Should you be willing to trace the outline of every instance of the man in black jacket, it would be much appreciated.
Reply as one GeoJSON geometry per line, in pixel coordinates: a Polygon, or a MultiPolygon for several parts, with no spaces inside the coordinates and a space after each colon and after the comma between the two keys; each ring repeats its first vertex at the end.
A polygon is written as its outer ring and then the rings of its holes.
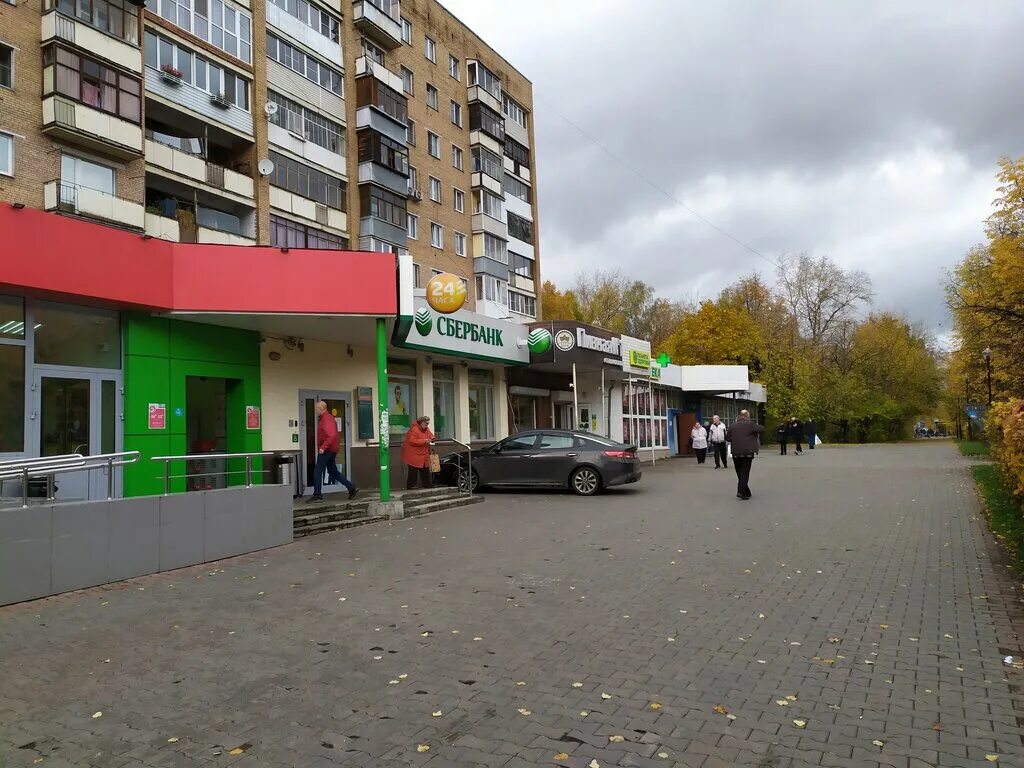
{"type": "Polygon", "coordinates": [[[803,424],[796,417],[792,417],[789,426],[789,433],[790,441],[795,444],[796,452],[797,455],[802,455],[802,451],[801,444],[803,440],[804,433],[803,424]]]}
{"type": "Polygon", "coordinates": [[[743,500],[749,500],[752,495],[749,488],[749,478],[753,460],[759,449],[760,444],[759,435],[764,432],[764,427],[752,421],[748,410],[741,410],[737,420],[732,426],[730,432],[732,447],[733,462],[738,480],[737,497],[743,500]]]}

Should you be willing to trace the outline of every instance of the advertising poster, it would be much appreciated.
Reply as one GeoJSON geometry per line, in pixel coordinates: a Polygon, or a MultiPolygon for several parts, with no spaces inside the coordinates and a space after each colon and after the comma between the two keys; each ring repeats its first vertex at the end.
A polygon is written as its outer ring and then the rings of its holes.
{"type": "Polygon", "coordinates": [[[407,430],[411,425],[411,412],[412,408],[411,399],[411,388],[408,383],[389,381],[388,404],[390,431],[395,432],[407,430]]]}

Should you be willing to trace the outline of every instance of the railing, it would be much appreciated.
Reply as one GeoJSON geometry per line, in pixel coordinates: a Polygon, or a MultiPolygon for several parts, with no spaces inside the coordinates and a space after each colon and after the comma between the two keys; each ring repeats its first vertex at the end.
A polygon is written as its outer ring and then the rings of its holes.
{"type": "MultiPolygon", "coordinates": [[[[164,463],[164,495],[170,495],[171,473],[171,463],[177,461],[225,460],[240,459],[245,459],[245,486],[248,488],[253,486],[252,459],[256,457],[267,457],[275,455],[273,451],[262,451],[258,452],[236,453],[203,453],[178,456],[163,456],[153,457],[151,461],[164,463]]],[[[222,475],[230,474],[230,472],[187,472],[186,475],[173,476],[176,478],[181,477],[196,477],[222,475]]]]}
{"type": "Polygon", "coordinates": [[[58,456],[0,462],[0,486],[7,479],[21,478],[22,483],[22,506],[28,507],[30,479],[46,479],[46,501],[53,500],[55,494],[54,479],[57,474],[103,469],[107,470],[107,499],[112,500],[114,490],[113,469],[136,463],[140,460],[140,453],[135,451],[93,455],[69,454],[58,456]]]}
{"type": "Polygon", "coordinates": [[[472,457],[473,453],[471,445],[454,439],[445,439],[441,440],[437,440],[435,444],[456,444],[466,449],[467,453],[467,467],[464,469],[461,462],[461,454],[459,458],[458,468],[457,487],[460,492],[468,492],[469,497],[473,497],[472,466],[472,457]]]}

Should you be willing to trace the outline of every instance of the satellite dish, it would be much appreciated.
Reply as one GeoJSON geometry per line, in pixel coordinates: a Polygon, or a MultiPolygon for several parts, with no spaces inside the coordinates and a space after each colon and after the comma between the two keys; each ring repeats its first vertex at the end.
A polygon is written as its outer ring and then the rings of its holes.
{"type": "Polygon", "coordinates": [[[263,159],[257,164],[258,171],[261,176],[269,176],[274,170],[275,166],[273,161],[269,159],[263,159]]]}
{"type": "Polygon", "coordinates": [[[274,102],[267,102],[264,108],[265,114],[270,117],[276,114],[278,110],[278,105],[274,102]]]}

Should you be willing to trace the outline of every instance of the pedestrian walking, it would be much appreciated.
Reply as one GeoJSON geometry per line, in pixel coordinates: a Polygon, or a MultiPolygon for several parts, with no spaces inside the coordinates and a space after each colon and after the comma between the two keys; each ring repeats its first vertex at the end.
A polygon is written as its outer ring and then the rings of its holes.
{"type": "Polygon", "coordinates": [[[713,452],[716,468],[722,467],[727,469],[728,465],[727,456],[727,426],[722,422],[717,414],[712,417],[712,422],[708,430],[710,446],[713,452]]]}
{"type": "Polygon", "coordinates": [[[801,443],[802,443],[804,434],[803,425],[796,417],[791,417],[789,425],[789,440],[795,444],[796,451],[796,455],[802,455],[801,443]]]}
{"type": "Polygon", "coordinates": [[[804,429],[809,449],[814,451],[816,440],[816,426],[813,419],[808,419],[804,424],[804,429]]]}
{"type": "Polygon", "coordinates": [[[407,467],[407,489],[413,489],[418,485],[423,488],[431,488],[433,484],[432,474],[430,470],[430,447],[436,438],[429,427],[430,419],[426,416],[420,416],[407,432],[402,445],[401,456],[403,462],[407,467]]]}
{"type": "Polygon", "coordinates": [[[751,420],[749,412],[745,409],[740,411],[737,421],[731,427],[731,437],[733,461],[738,481],[737,488],[737,498],[748,501],[752,496],[749,486],[749,479],[753,460],[759,449],[760,443],[759,435],[764,431],[764,427],[751,420]]]}
{"type": "Polygon", "coordinates": [[[340,437],[335,417],[329,413],[327,403],[321,400],[315,403],[315,412],[318,416],[317,429],[317,445],[318,453],[314,468],[314,493],[307,503],[323,500],[322,489],[323,478],[325,473],[335,482],[342,484],[348,489],[348,499],[354,499],[359,490],[340,472],[336,461],[338,452],[340,448],[340,437]]]}
{"type": "Polygon", "coordinates": [[[690,439],[691,445],[695,452],[697,457],[697,464],[705,464],[708,447],[708,433],[704,426],[697,422],[691,431],[690,439]]]}
{"type": "Polygon", "coordinates": [[[780,455],[787,455],[787,446],[789,435],[789,425],[785,422],[781,422],[776,429],[776,438],[780,446],[780,455]]]}

